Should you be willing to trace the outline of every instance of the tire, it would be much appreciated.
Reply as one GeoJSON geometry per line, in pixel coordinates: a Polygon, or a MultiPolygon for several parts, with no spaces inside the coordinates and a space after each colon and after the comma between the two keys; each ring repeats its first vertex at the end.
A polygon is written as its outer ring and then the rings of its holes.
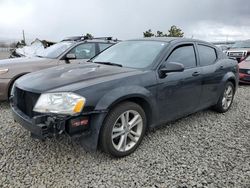
{"type": "Polygon", "coordinates": [[[214,110],[220,113],[224,113],[228,111],[230,108],[233,102],[235,92],[235,88],[232,82],[227,82],[224,88],[223,92],[219,98],[218,102],[217,103],[214,107],[214,110]]]}
{"type": "Polygon", "coordinates": [[[11,96],[11,92],[14,86],[16,80],[14,80],[10,85],[8,91],[8,102],[11,96]]]}
{"type": "Polygon", "coordinates": [[[146,116],[144,110],[138,104],[131,102],[123,102],[114,107],[108,114],[105,120],[101,130],[100,137],[100,144],[103,151],[115,157],[123,157],[128,155],[135,151],[140,144],[145,134],[146,126],[146,116]]]}

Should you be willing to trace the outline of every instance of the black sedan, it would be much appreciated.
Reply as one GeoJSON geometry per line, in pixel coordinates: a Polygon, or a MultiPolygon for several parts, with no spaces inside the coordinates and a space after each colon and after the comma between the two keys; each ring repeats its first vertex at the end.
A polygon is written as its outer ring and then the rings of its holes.
{"type": "Polygon", "coordinates": [[[223,113],[230,109],[238,84],[239,75],[237,62],[226,57],[221,50],[209,43],[197,40],[178,38],[152,38],[124,41],[109,48],[94,58],[88,64],[83,64],[57,67],[29,74],[19,79],[16,83],[12,92],[11,103],[14,119],[31,132],[33,137],[43,139],[59,134],[65,133],[72,137],[80,137],[81,143],[86,149],[95,150],[98,146],[107,153],[117,157],[126,156],[133,152],[140,144],[146,131],[157,126],[207,108],[212,107],[217,111],[223,113]]]}

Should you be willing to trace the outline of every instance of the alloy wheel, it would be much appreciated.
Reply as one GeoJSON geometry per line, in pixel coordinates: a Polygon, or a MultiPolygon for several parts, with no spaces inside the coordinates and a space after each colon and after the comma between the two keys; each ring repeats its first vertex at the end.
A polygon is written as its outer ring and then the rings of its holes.
{"type": "Polygon", "coordinates": [[[231,85],[228,85],[225,90],[224,93],[222,100],[222,106],[224,110],[227,110],[230,106],[232,102],[233,98],[233,89],[231,85]]]}
{"type": "Polygon", "coordinates": [[[113,127],[112,132],[112,143],[114,147],[117,151],[124,152],[125,152],[133,148],[141,137],[143,128],[143,121],[141,116],[137,111],[133,110],[128,110],[120,115],[116,121],[113,127]]]}

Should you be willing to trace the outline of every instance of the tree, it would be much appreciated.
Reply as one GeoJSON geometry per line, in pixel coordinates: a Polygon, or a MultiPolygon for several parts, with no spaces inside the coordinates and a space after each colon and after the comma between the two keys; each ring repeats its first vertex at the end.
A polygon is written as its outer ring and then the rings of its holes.
{"type": "Polygon", "coordinates": [[[157,33],[155,34],[153,33],[151,29],[150,29],[147,31],[143,32],[144,37],[154,37],[152,36],[159,37],[182,37],[184,36],[184,32],[182,32],[182,30],[176,26],[174,25],[168,30],[168,34],[167,32],[166,34],[161,31],[157,31],[157,33]]]}
{"type": "Polygon", "coordinates": [[[146,37],[150,37],[154,36],[154,35],[151,30],[150,28],[148,31],[143,32],[143,36],[146,37]]]}
{"type": "Polygon", "coordinates": [[[182,32],[182,30],[176,26],[174,25],[172,26],[171,27],[169,31],[168,32],[170,33],[166,35],[169,37],[183,37],[184,36],[184,32],[182,32]]]}
{"type": "Polygon", "coordinates": [[[93,39],[94,37],[92,34],[88,33],[87,33],[82,37],[89,39],[93,39]]]}
{"type": "Polygon", "coordinates": [[[164,32],[158,31],[157,32],[156,37],[163,37],[167,35],[163,33],[164,32]]]}

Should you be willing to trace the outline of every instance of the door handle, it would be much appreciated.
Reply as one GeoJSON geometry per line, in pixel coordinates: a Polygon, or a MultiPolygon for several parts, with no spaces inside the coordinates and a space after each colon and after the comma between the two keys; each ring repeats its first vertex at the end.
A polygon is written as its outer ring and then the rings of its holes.
{"type": "Polygon", "coordinates": [[[195,72],[191,75],[194,76],[199,76],[201,74],[199,72],[195,72]]]}

